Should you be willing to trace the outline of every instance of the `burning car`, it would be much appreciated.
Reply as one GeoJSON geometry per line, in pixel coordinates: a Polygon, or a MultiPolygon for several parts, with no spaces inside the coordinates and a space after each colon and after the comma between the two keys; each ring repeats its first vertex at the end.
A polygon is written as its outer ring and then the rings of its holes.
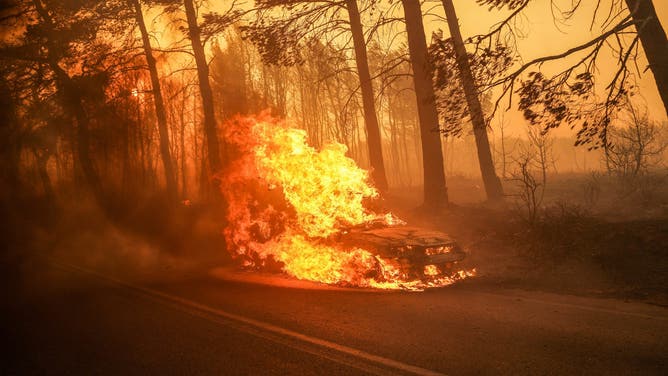
{"type": "Polygon", "coordinates": [[[372,203],[379,198],[379,193],[371,184],[368,171],[361,168],[348,156],[346,146],[336,143],[328,143],[317,149],[307,144],[307,132],[266,116],[240,117],[225,127],[230,154],[234,156],[222,178],[221,189],[228,205],[224,233],[226,247],[234,259],[244,267],[259,270],[278,270],[295,278],[329,284],[388,289],[420,289],[451,284],[460,279],[474,275],[475,271],[451,271],[451,266],[464,258],[464,252],[448,235],[439,232],[408,226],[388,212],[372,209],[372,203]]]}
{"type": "Polygon", "coordinates": [[[382,260],[380,267],[388,264],[392,265],[408,278],[413,279],[429,280],[437,276],[450,275],[453,265],[465,258],[466,254],[455,240],[446,234],[441,232],[403,224],[395,225],[389,225],[383,222],[377,222],[354,227],[343,231],[338,235],[338,241],[349,247],[358,247],[369,251],[382,260]]]}

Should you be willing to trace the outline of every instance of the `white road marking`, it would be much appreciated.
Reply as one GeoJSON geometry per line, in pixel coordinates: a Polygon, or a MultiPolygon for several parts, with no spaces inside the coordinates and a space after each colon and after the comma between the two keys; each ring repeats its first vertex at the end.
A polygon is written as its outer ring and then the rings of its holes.
{"type": "MultiPolygon", "coordinates": [[[[111,283],[123,287],[182,306],[202,312],[234,321],[275,334],[318,346],[399,371],[422,376],[444,376],[444,374],[384,357],[376,355],[350,347],[303,334],[268,323],[231,313],[180,297],[145,287],[129,283],[113,277],[108,276],[92,270],[53,259],[51,262],[62,268],[94,276],[111,283]]],[[[337,361],[335,358],[327,357],[332,360],[337,361]]]]}

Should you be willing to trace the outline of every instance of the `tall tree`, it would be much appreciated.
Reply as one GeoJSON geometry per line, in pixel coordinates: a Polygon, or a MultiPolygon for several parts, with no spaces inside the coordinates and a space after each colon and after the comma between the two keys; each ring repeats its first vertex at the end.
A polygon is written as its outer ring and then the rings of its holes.
{"type": "Polygon", "coordinates": [[[173,202],[177,197],[177,186],[170,149],[166,112],[156,62],[144,18],[141,4],[139,0],[127,0],[134,11],[135,18],[141,34],[143,48],[150,76],[154,103],[158,128],[160,152],[165,175],[166,187],[168,196],[173,202]]]}
{"type": "Polygon", "coordinates": [[[346,6],[348,13],[352,37],[354,45],[356,65],[359,77],[363,104],[363,111],[368,144],[370,164],[372,168],[372,177],[377,187],[382,191],[387,190],[388,186],[386,174],[383,159],[381,138],[374,100],[374,95],[367,54],[367,49],[363,30],[360,18],[360,14],[356,0],[346,0],[346,6]]]}
{"type": "Polygon", "coordinates": [[[667,114],[668,114],[668,40],[664,29],[661,24],[653,4],[652,0],[625,0],[628,8],[635,22],[637,31],[645,54],[649,63],[649,68],[653,73],[656,84],[667,114]]]}
{"type": "Polygon", "coordinates": [[[480,169],[488,200],[499,200],[503,199],[503,189],[500,180],[496,174],[487,133],[487,127],[478,92],[460,30],[456,13],[452,0],[442,0],[443,5],[451,37],[454,45],[454,49],[456,60],[472,123],[475,138],[480,169]]]}
{"type": "Polygon", "coordinates": [[[420,4],[419,0],[402,0],[405,16],[406,29],[417,104],[420,127],[424,177],[424,205],[428,208],[435,208],[447,205],[448,199],[442,154],[441,138],[438,132],[438,116],[432,79],[432,71],[427,48],[420,4]]]}
{"type": "Polygon", "coordinates": [[[202,103],[202,107],[204,118],[204,127],[207,143],[208,154],[207,154],[210,176],[220,172],[222,166],[220,150],[220,146],[217,134],[217,125],[214,108],[213,95],[209,79],[209,69],[201,36],[201,30],[198,22],[196,9],[193,0],[183,0],[186,15],[188,34],[192,48],[197,70],[198,81],[202,103]]]}

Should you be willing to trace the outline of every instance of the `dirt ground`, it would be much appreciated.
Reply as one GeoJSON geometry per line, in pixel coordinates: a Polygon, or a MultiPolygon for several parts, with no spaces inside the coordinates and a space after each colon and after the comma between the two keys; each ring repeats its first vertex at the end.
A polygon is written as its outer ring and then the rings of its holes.
{"type": "Polygon", "coordinates": [[[583,174],[566,174],[552,177],[547,184],[537,219],[532,222],[526,220],[524,204],[516,195],[518,186],[510,181],[503,182],[507,196],[504,204],[483,204],[484,194],[480,182],[460,177],[450,178],[448,182],[451,205],[448,209],[436,214],[414,209],[419,203],[420,190],[396,190],[388,197],[386,205],[410,223],[443,231],[456,238],[470,254],[463,264],[477,269],[478,277],[462,283],[498,284],[510,287],[591,296],[606,296],[643,301],[664,306],[668,304],[668,194],[667,177],[659,175],[646,177],[634,184],[620,182],[614,178],[583,174]]]}

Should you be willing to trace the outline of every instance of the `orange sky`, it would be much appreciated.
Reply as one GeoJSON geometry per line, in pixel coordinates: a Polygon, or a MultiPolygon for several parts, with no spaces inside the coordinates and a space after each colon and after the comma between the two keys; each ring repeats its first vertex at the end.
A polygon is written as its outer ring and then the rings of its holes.
{"type": "MultiPolygon", "coordinates": [[[[580,10],[567,24],[555,25],[550,10],[550,0],[535,0],[524,12],[522,28],[527,34],[526,38],[519,41],[520,51],[524,60],[528,61],[536,57],[554,54],[568,49],[594,37],[601,31],[600,24],[596,25],[590,32],[589,27],[596,0],[584,0],[580,10]]],[[[486,7],[479,6],[472,0],[454,0],[462,31],[463,37],[485,33],[508,12],[488,11],[486,7]]],[[[641,96],[646,102],[651,118],[660,121],[668,120],[665,110],[660,98],[651,71],[646,71],[638,81],[641,96]]],[[[653,0],[655,8],[662,24],[665,29],[668,24],[668,0],[653,0]]],[[[603,59],[599,64],[599,68],[603,74],[612,71],[616,65],[613,56],[609,53],[601,55],[603,59]]],[[[506,116],[506,120],[516,125],[513,129],[517,132],[522,133],[524,121],[519,113],[514,111],[506,116]]],[[[434,29],[442,28],[447,30],[447,25],[442,21],[433,20],[427,23],[427,33],[434,29]]],[[[564,9],[568,8],[572,0],[553,0],[564,9]]],[[[639,66],[642,71],[646,65],[646,61],[643,55],[639,60],[639,66]]],[[[425,11],[430,4],[439,5],[441,1],[436,2],[429,2],[425,4],[425,11]]],[[[435,6],[434,13],[442,14],[441,7],[435,6]]],[[[564,127],[559,133],[568,134],[568,127],[564,127]]],[[[544,69],[549,70],[551,66],[545,65],[544,69]]],[[[609,4],[609,0],[603,0],[604,4],[609,4]]],[[[558,68],[552,64],[552,69],[558,68]]],[[[605,5],[600,8],[605,9],[605,5]]]]}

